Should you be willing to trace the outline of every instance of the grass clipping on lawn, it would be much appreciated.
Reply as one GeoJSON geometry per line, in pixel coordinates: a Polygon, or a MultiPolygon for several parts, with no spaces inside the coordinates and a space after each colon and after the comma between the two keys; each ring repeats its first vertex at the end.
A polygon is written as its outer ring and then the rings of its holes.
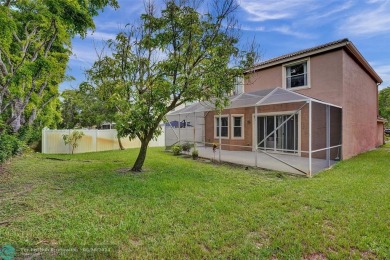
{"type": "MultiPolygon", "coordinates": [[[[112,250],[103,256],[110,258],[228,258],[298,258],[311,259],[334,258],[390,258],[390,152],[388,147],[366,153],[338,164],[332,169],[321,173],[310,179],[273,172],[200,162],[174,156],[157,148],[149,149],[144,172],[140,174],[123,174],[116,170],[128,168],[136,158],[137,150],[131,150],[69,155],[46,155],[34,154],[20,157],[7,164],[0,177],[0,245],[11,245],[17,250],[22,247],[46,247],[50,248],[94,246],[112,246],[112,250]]],[[[94,252],[99,256],[104,253],[94,252]]]]}

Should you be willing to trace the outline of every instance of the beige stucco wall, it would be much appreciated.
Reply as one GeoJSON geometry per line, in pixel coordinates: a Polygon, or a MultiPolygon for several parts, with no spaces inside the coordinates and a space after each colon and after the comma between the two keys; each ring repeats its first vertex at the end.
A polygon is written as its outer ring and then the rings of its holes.
{"type": "Polygon", "coordinates": [[[347,159],[362,152],[370,150],[376,147],[377,141],[377,115],[378,111],[377,102],[377,87],[376,83],[352,58],[348,53],[343,52],[343,69],[344,73],[343,82],[344,86],[343,91],[343,159],[347,159]]]}
{"type": "Polygon", "coordinates": [[[305,95],[311,97],[330,103],[340,106],[342,105],[342,99],[343,69],[343,65],[342,61],[343,55],[343,51],[341,50],[331,52],[311,57],[310,60],[310,88],[306,89],[298,90],[297,92],[305,95]]]}
{"type": "MultiPolygon", "coordinates": [[[[310,88],[306,89],[296,90],[299,93],[328,102],[341,106],[343,100],[342,97],[343,92],[341,92],[343,80],[343,51],[341,50],[334,51],[314,56],[310,58],[310,88]]],[[[283,65],[281,64],[276,66],[264,69],[256,72],[248,76],[245,80],[245,92],[252,92],[257,90],[274,88],[277,87],[282,87],[283,83],[283,65]]]]}
{"type": "Polygon", "coordinates": [[[279,65],[259,71],[258,71],[249,75],[244,79],[245,85],[245,92],[252,92],[258,90],[275,88],[276,87],[282,87],[282,67],[283,66],[279,65]]]}

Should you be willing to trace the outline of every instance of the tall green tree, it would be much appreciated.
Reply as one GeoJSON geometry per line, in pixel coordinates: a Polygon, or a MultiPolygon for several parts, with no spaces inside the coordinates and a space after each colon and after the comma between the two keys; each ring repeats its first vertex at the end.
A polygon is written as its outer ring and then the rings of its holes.
{"type": "Polygon", "coordinates": [[[60,101],[61,99],[61,112],[62,122],[60,123],[60,127],[65,129],[69,129],[76,128],[79,124],[79,112],[81,108],[80,99],[79,100],[78,90],[69,89],[62,91],[60,101]]]}
{"type": "Polygon", "coordinates": [[[69,129],[74,128],[80,128],[84,127],[89,128],[96,126],[100,126],[103,122],[113,122],[114,120],[115,113],[107,102],[96,93],[97,90],[87,83],[81,83],[78,89],[68,89],[63,91],[61,95],[61,109],[62,121],[60,125],[63,128],[69,129]]]}
{"type": "Polygon", "coordinates": [[[217,106],[222,107],[227,101],[227,95],[234,87],[235,79],[242,74],[245,67],[256,61],[252,52],[240,52],[237,47],[238,39],[237,25],[233,16],[238,4],[233,0],[221,0],[207,3],[213,7],[206,12],[198,11],[205,7],[194,1],[180,0],[175,1],[166,1],[162,11],[157,13],[154,4],[146,4],[146,12],[141,17],[141,23],[137,25],[129,25],[126,31],[119,33],[115,40],[108,42],[112,55],[101,55],[88,72],[90,81],[117,109],[116,118],[116,127],[121,136],[138,137],[142,144],[137,158],[132,168],[133,171],[141,171],[146,157],[147,148],[150,141],[161,133],[160,125],[168,112],[186,102],[201,100],[209,100],[213,98],[217,106]],[[249,63],[238,58],[243,56],[249,58],[249,63]]]}
{"type": "Polygon", "coordinates": [[[55,110],[58,104],[58,86],[65,78],[66,65],[71,51],[71,39],[76,35],[85,36],[88,29],[94,29],[93,17],[107,5],[117,7],[117,0],[20,0],[16,1],[10,0],[2,0],[0,5],[0,109],[1,119],[12,128],[13,132],[18,132],[23,125],[32,125],[37,118],[48,120],[50,116],[57,117],[55,110]]]}
{"type": "Polygon", "coordinates": [[[379,94],[379,113],[381,117],[385,118],[388,122],[387,121],[387,126],[389,126],[390,118],[390,86],[388,86],[380,91],[379,94]]]}
{"type": "MultiPolygon", "coordinates": [[[[97,89],[86,82],[80,84],[79,89],[69,89],[62,92],[61,97],[61,109],[62,121],[60,125],[62,128],[71,129],[69,128],[97,127],[101,126],[104,122],[114,122],[117,109],[116,110],[115,102],[111,102],[110,96],[109,87],[105,85],[97,89]]],[[[119,134],[117,137],[119,146],[122,150],[124,149],[119,134]]]]}

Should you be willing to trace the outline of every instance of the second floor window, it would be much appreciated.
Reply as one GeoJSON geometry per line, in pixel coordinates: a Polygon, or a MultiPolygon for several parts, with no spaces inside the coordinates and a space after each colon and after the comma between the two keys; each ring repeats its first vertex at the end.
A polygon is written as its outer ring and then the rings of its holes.
{"type": "Polygon", "coordinates": [[[307,61],[291,65],[285,67],[286,69],[286,88],[292,88],[306,86],[308,85],[308,76],[307,61]]]}

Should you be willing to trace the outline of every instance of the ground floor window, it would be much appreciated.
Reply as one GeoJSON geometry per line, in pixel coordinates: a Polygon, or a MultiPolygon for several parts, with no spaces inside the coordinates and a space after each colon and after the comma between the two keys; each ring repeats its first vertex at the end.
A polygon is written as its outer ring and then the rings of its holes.
{"type": "Polygon", "coordinates": [[[230,137],[229,136],[229,117],[225,115],[223,116],[215,116],[215,137],[220,137],[220,130],[221,132],[221,137],[226,138],[230,137]]]}
{"type": "Polygon", "coordinates": [[[266,150],[291,153],[298,153],[298,114],[292,116],[290,115],[281,115],[259,116],[257,121],[258,123],[258,148],[266,150]]]}
{"type": "Polygon", "coordinates": [[[244,125],[244,115],[232,115],[232,139],[240,139],[244,137],[244,133],[243,129],[244,125]]]}

